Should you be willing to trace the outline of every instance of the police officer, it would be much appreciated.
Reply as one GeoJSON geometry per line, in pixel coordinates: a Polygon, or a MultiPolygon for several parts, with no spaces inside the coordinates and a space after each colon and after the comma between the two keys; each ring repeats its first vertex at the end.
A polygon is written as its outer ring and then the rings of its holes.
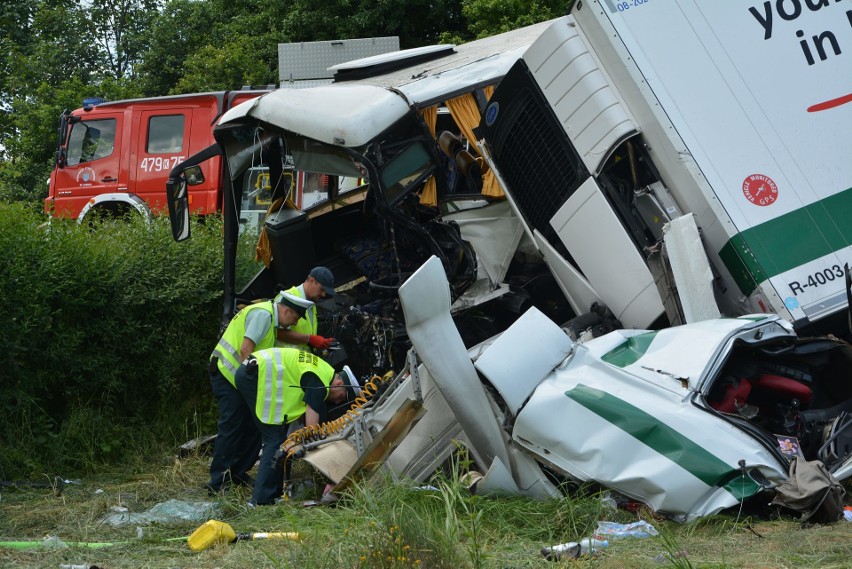
{"type": "Polygon", "coordinates": [[[316,355],[297,348],[284,347],[258,350],[252,353],[247,362],[236,371],[235,380],[237,388],[252,411],[255,423],[262,436],[262,453],[250,503],[254,505],[270,505],[283,493],[283,468],[275,455],[286,439],[289,425],[291,431],[303,421],[306,426],[316,425],[327,420],[326,403],[341,403],[346,397],[346,381],[327,363],[316,355]]]}
{"type": "Polygon", "coordinates": [[[212,390],[217,400],[219,409],[218,432],[214,447],[214,452],[210,467],[210,480],[207,487],[209,493],[219,492],[229,482],[249,486],[253,483],[247,472],[256,462],[261,443],[260,434],[254,424],[251,412],[236,389],[235,374],[239,366],[253,350],[270,348],[274,345],[276,329],[296,323],[313,303],[304,299],[284,293],[275,302],[269,301],[249,305],[237,313],[227,327],[211,355],[209,370],[212,390]]]}
{"type": "MultiPolygon", "coordinates": [[[[318,324],[317,320],[316,307],[312,306],[307,312],[296,324],[278,332],[278,339],[287,347],[295,347],[309,351],[309,347],[319,349],[327,349],[335,339],[317,335],[318,324]]],[[[302,284],[283,291],[279,295],[287,293],[316,303],[326,298],[334,296],[334,277],[331,270],[323,266],[317,266],[312,269],[302,284]]]]}

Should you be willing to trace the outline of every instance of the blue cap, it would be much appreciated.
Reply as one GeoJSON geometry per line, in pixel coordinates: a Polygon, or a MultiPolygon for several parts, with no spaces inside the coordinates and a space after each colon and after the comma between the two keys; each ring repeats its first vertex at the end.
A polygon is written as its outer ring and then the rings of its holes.
{"type": "Polygon", "coordinates": [[[326,267],[322,266],[317,266],[310,271],[309,276],[313,278],[320,283],[325,291],[330,296],[335,296],[334,285],[334,277],[332,271],[326,267]]]}

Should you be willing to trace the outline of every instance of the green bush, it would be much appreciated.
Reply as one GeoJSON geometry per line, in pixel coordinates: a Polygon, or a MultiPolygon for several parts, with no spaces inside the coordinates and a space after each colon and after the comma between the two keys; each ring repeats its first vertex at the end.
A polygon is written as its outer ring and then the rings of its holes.
{"type": "Polygon", "coordinates": [[[50,220],[20,204],[0,204],[0,249],[6,257],[0,267],[0,300],[4,325],[0,329],[4,355],[0,388],[0,407],[5,419],[0,425],[0,442],[7,451],[0,455],[0,478],[8,479],[42,473],[84,473],[104,463],[117,461],[156,442],[170,444],[211,429],[215,423],[215,409],[205,368],[219,329],[222,288],[221,222],[215,220],[196,226],[191,241],[174,243],[166,217],[147,224],[140,219],[106,221],[94,227],[79,226],[72,221],[50,220]]]}

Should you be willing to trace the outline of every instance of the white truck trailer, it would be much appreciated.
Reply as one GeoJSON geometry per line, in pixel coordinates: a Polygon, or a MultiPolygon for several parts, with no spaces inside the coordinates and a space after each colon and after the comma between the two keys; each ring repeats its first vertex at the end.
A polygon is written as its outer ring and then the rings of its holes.
{"type": "MultiPolygon", "coordinates": [[[[480,132],[488,157],[522,220],[575,304],[590,295],[604,301],[627,326],[649,327],[664,308],[646,252],[660,239],[663,222],[692,213],[712,269],[713,287],[722,313],[732,315],[756,312],[777,313],[801,329],[842,310],[847,304],[844,268],[852,259],[852,162],[847,155],[852,139],[852,14],[848,1],[731,2],[604,0],[575,2],[570,16],[555,23],[527,50],[498,88],[484,112],[480,132]],[[562,248],[571,256],[549,253],[562,248]]],[[[681,301],[701,289],[689,280],[678,289],[681,301]]],[[[701,253],[691,246],[689,256],[701,253]]]]}

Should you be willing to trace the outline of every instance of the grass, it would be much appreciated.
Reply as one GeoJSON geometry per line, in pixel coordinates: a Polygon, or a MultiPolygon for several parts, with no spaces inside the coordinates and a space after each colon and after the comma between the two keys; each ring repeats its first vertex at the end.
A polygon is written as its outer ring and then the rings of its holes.
{"type": "Polygon", "coordinates": [[[211,499],[202,488],[207,476],[207,458],[195,455],[181,460],[165,454],[156,465],[149,460],[60,487],[0,487],[0,541],[39,540],[52,535],[66,542],[127,542],[103,549],[41,547],[25,550],[0,549],[0,567],[58,567],[62,564],[86,564],[109,568],[230,568],[261,567],[360,568],[493,568],[572,567],[621,568],[833,568],[848,567],[852,558],[852,523],[842,522],[825,526],[802,527],[794,518],[776,516],[768,521],[720,514],[683,525],[653,517],[647,510],[634,513],[602,509],[599,495],[539,502],[516,497],[490,498],[471,496],[456,476],[436,478],[431,489],[378,477],[353,489],[337,506],[304,507],[301,499],[271,507],[247,508],[248,491],[240,488],[211,499]],[[114,527],[100,521],[118,506],[140,513],[171,499],[192,502],[212,501],[217,508],[216,519],[229,523],[237,533],[253,531],[299,531],[302,542],[278,540],[236,542],[193,553],[182,540],[206,520],[145,525],[140,538],[136,524],[114,527]],[[661,532],[658,537],[614,541],[596,557],[549,562],[540,555],[541,546],[576,540],[591,533],[600,519],[626,523],[643,517],[661,532]]]}

